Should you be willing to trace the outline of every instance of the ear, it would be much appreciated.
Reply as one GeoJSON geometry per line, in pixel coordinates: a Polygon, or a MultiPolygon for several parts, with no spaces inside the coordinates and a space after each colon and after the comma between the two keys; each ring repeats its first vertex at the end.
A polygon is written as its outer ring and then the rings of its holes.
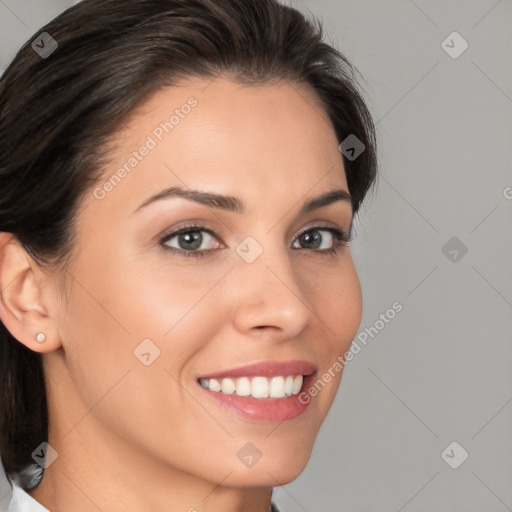
{"type": "Polygon", "coordinates": [[[54,351],[61,346],[61,340],[54,320],[48,313],[48,306],[42,302],[42,293],[45,283],[44,274],[34,260],[30,258],[18,239],[10,233],[0,231],[0,319],[12,336],[28,348],[36,352],[43,353],[54,351]],[[36,335],[41,332],[47,337],[43,343],[36,342],[36,335]]]}

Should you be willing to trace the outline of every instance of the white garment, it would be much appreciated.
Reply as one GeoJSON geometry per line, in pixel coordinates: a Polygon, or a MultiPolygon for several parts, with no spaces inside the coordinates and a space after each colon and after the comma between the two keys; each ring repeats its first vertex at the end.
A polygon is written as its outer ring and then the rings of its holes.
{"type": "MultiPolygon", "coordinates": [[[[15,482],[8,478],[4,471],[1,462],[0,465],[0,512],[51,512],[33,498],[21,487],[15,482]],[[10,487],[10,491],[5,492],[5,487],[10,487]],[[7,508],[5,508],[6,500],[8,504],[7,508]]],[[[279,511],[273,502],[271,504],[269,512],[279,512],[279,511]]]]}
{"type": "MultiPolygon", "coordinates": [[[[13,483],[13,488],[11,500],[6,512],[51,512],[45,508],[20,487],[17,484],[13,483]]],[[[269,512],[279,512],[274,503],[272,503],[269,512]]]]}
{"type": "Polygon", "coordinates": [[[33,498],[25,491],[15,483],[13,483],[12,493],[11,500],[8,507],[6,512],[49,512],[49,510],[44,507],[33,498]]]}

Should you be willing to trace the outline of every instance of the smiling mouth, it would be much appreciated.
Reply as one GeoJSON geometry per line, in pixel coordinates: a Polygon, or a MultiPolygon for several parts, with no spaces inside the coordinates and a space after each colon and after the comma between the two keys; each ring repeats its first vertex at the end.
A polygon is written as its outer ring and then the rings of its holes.
{"type": "Polygon", "coordinates": [[[216,378],[201,378],[197,380],[201,386],[212,391],[228,395],[233,395],[245,397],[252,397],[258,399],[281,399],[291,397],[299,394],[308,375],[284,375],[269,377],[262,376],[240,377],[232,378],[228,377],[215,379],[216,378]]]}

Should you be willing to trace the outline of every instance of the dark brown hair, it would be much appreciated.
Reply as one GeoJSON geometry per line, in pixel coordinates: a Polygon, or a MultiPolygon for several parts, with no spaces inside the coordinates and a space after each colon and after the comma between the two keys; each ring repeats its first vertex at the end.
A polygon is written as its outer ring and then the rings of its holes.
{"type": "MultiPolygon", "coordinates": [[[[84,0],[55,18],[23,45],[0,79],[0,231],[13,233],[39,265],[64,276],[74,245],[74,226],[81,198],[101,179],[102,163],[106,162],[105,144],[131,112],[151,93],[188,77],[212,78],[226,72],[238,83],[256,85],[282,79],[312,87],[328,115],[340,143],[350,135],[355,135],[366,148],[355,160],[343,157],[354,214],[375,182],[377,166],[375,129],[356,79],[356,71],[340,51],[324,42],[321,22],[275,0],[84,0]],[[48,33],[59,45],[49,56],[42,57],[31,45],[43,33],[48,33]]],[[[34,464],[31,454],[48,437],[48,415],[41,355],[19,343],[0,321],[0,453],[6,472],[27,490],[37,485],[42,475],[32,479],[34,464]]]]}

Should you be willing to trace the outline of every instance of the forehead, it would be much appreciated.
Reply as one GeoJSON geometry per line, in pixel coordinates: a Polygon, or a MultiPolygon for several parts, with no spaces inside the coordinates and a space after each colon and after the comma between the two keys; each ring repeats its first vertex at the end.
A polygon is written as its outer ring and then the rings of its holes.
{"type": "Polygon", "coordinates": [[[146,197],[163,188],[174,185],[191,187],[250,198],[272,197],[288,190],[290,199],[334,187],[347,189],[342,159],[333,127],[317,96],[312,89],[305,85],[286,82],[262,85],[241,85],[224,77],[213,80],[191,79],[174,86],[162,89],[153,94],[126,119],[111,141],[110,164],[105,168],[102,183],[111,183],[105,198],[112,204],[116,202],[120,208],[135,207],[146,197]]]}

